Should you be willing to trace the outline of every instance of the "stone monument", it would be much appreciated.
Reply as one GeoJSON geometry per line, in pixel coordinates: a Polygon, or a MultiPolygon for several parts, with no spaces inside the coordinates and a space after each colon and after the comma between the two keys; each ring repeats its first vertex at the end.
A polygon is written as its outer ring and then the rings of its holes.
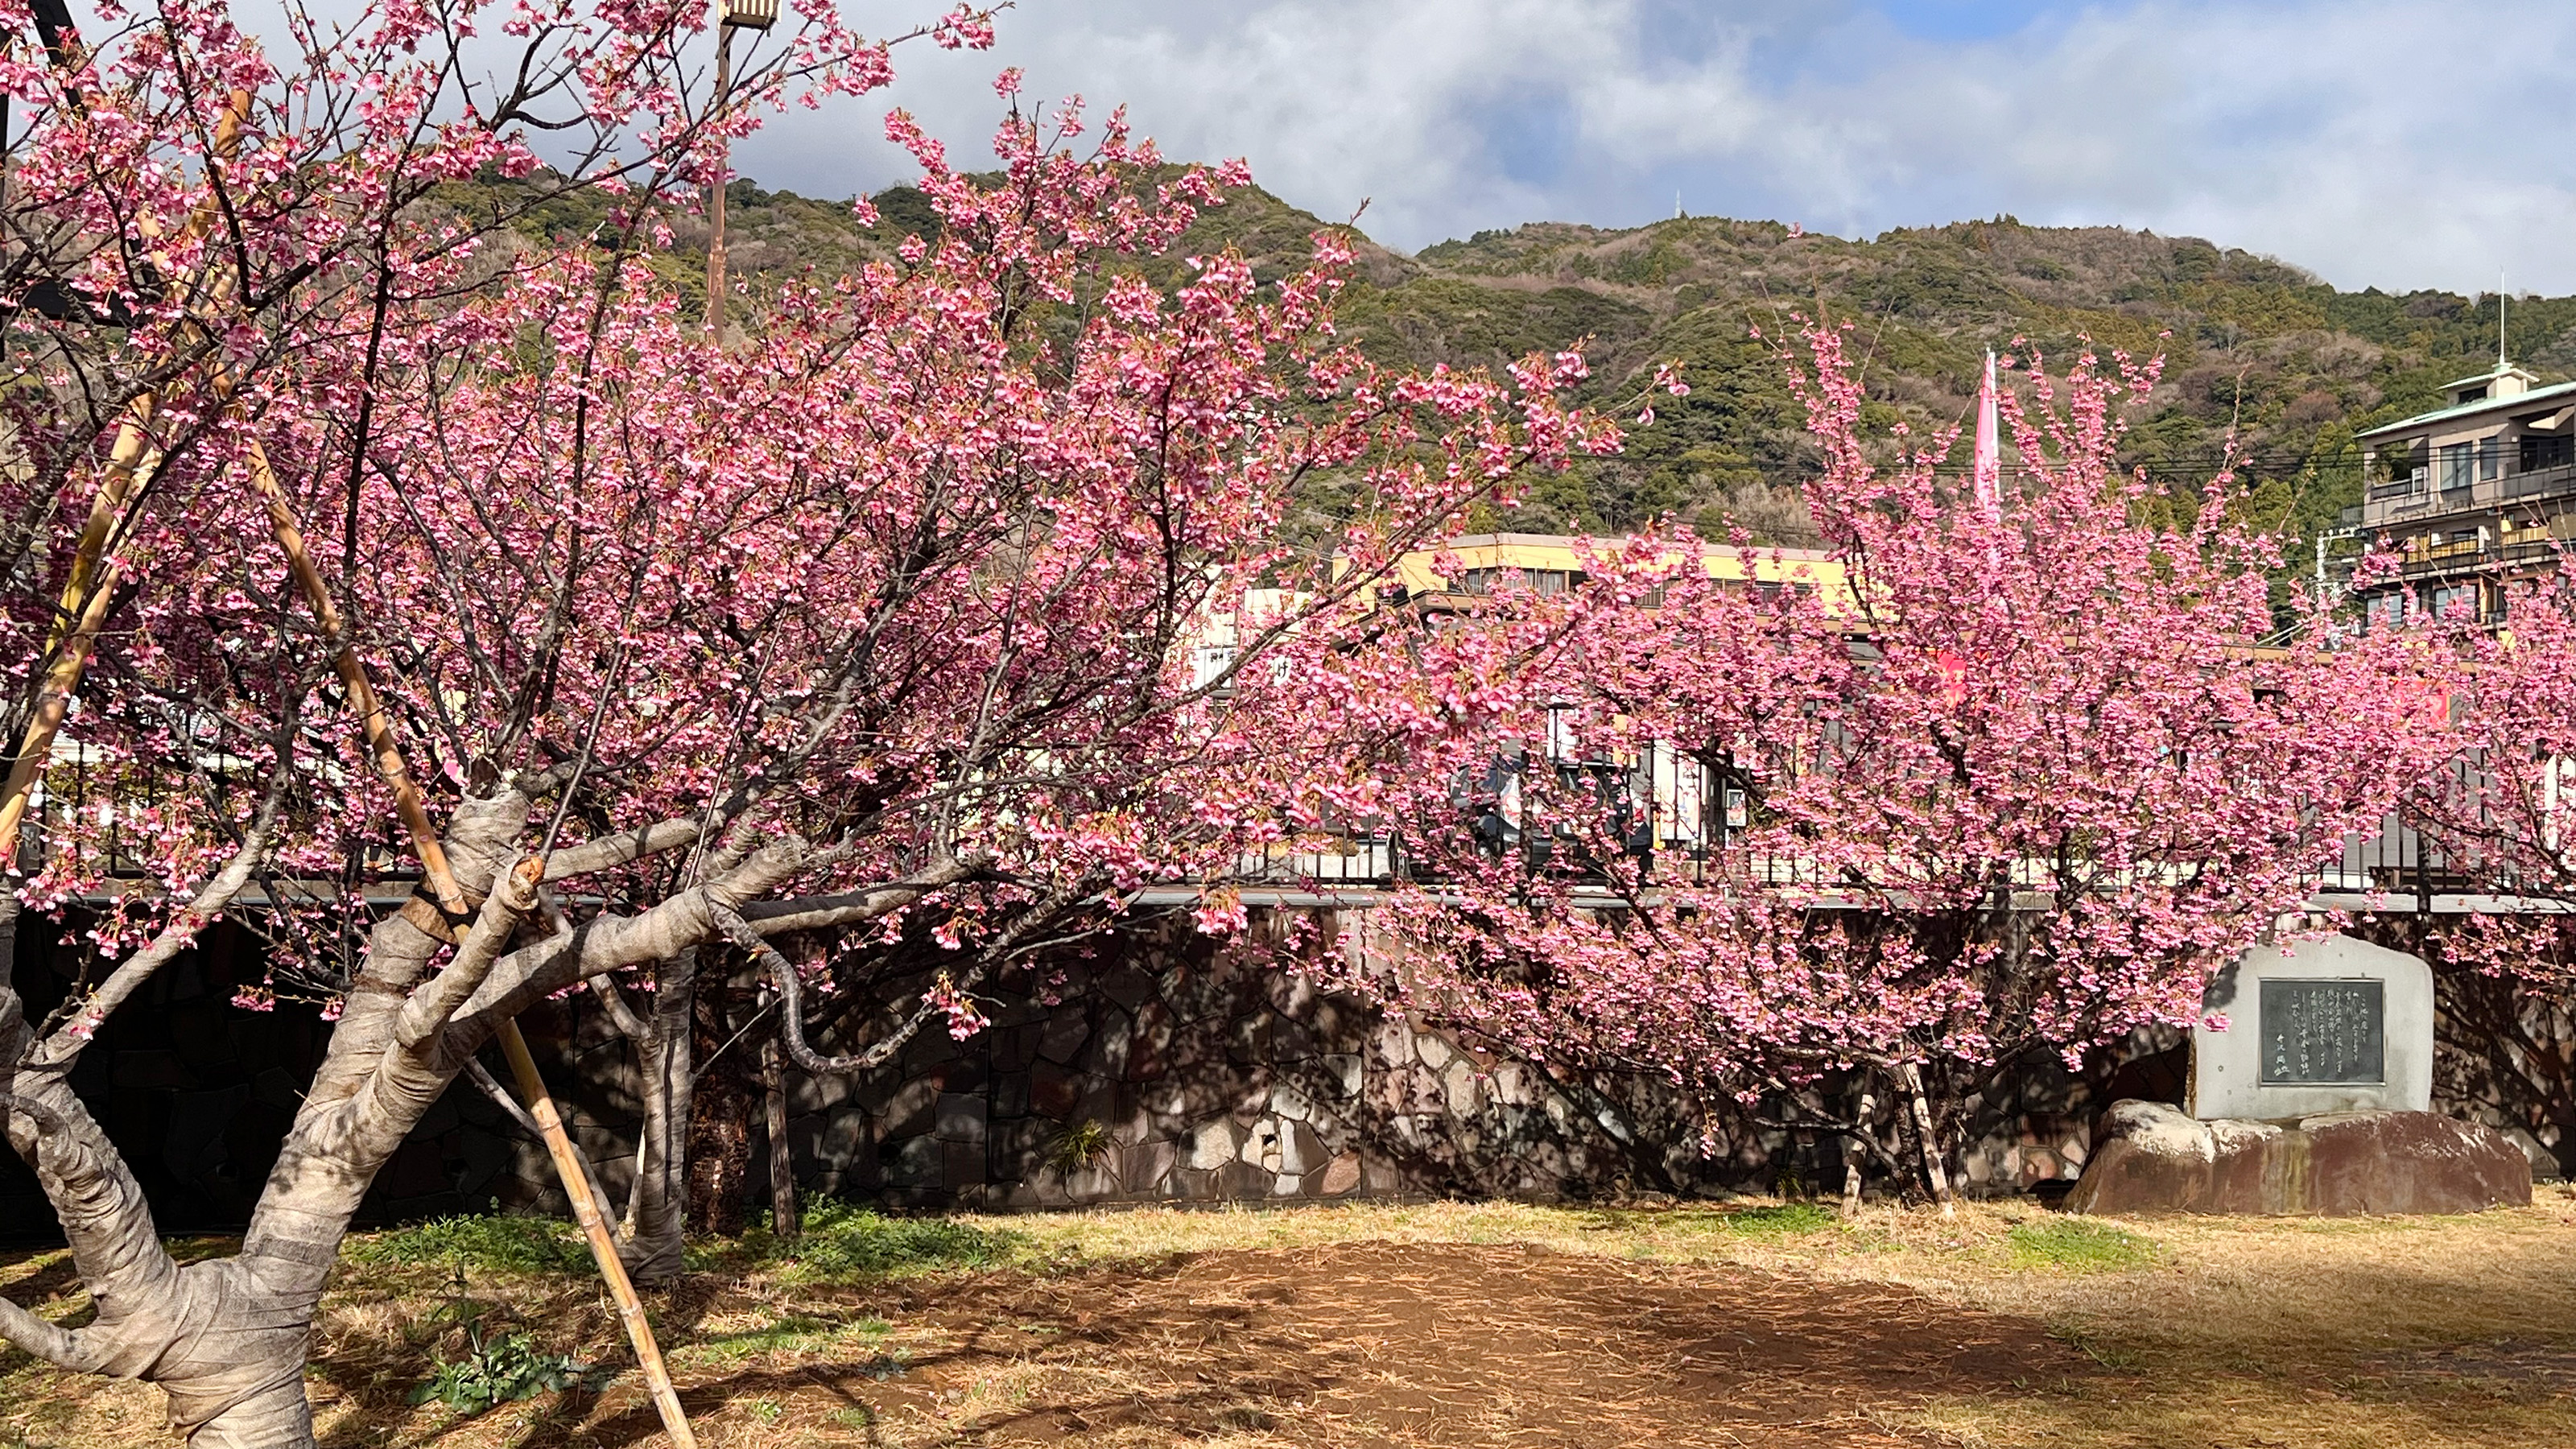
{"type": "Polygon", "coordinates": [[[2116,1103],[2097,1128],[2085,1173],[2065,1204],[2071,1211],[2320,1214],[2459,1212],[2531,1201],[2530,1162],[2511,1141],[2489,1127],[2430,1112],[2434,1039],[2433,973],[2419,958],[2339,935],[2289,948],[2255,947],[2213,978],[2192,1036],[2193,1062],[2184,1108],[2135,1100],[2116,1103]]]}
{"type": "Polygon", "coordinates": [[[2433,973],[2419,958],[2341,935],[2288,948],[2257,946],[2217,975],[2205,993],[2203,1019],[2193,1030],[2189,1112],[2201,1120],[2289,1121],[2327,1113],[2366,1111],[2424,1111],[2430,1108],[2434,1041],[2433,973]]]}

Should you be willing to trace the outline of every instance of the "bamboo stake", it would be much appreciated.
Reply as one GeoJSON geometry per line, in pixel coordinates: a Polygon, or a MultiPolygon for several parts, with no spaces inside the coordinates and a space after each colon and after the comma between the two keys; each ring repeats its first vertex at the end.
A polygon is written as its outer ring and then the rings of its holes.
{"type": "Polygon", "coordinates": [[[587,1175],[521,1033],[513,1022],[505,1023],[498,1039],[572,1202],[574,1214],[610,1286],[618,1315],[638,1353],[646,1383],[669,1437],[679,1449],[697,1449],[695,1439],[655,1341],[648,1318],[619,1257],[612,1231],[589,1188],[587,1175]]]}
{"type": "MultiPolygon", "coordinates": [[[[128,405],[90,513],[76,545],[72,569],[59,601],[48,651],[54,659],[4,786],[0,786],[0,869],[13,865],[35,779],[50,761],[51,746],[92,653],[114,583],[114,560],[107,556],[112,536],[138,483],[149,475],[153,461],[149,427],[157,406],[157,395],[148,391],[128,405]]],[[[210,163],[228,161],[237,153],[252,101],[248,90],[236,90],[216,127],[210,163]]],[[[211,199],[200,202],[179,234],[183,243],[202,233],[219,214],[211,199]]]]}
{"type": "MultiPolygon", "coordinates": [[[[5,786],[0,786],[0,865],[13,861],[34,779],[40,772],[102,628],[118,570],[106,546],[150,457],[148,425],[156,400],[149,392],[130,406],[76,553],[56,624],[58,655],[5,786]]],[[[253,438],[249,449],[254,481],[270,513],[274,533],[328,640],[340,645],[334,660],[380,774],[395,794],[397,807],[443,914],[452,923],[467,919],[468,907],[401,752],[400,741],[303,541],[303,534],[262,446],[253,438]]],[[[655,1404],[676,1449],[698,1449],[648,1321],[559,1114],[515,1021],[503,1021],[498,1034],[633,1344],[655,1404]]],[[[230,159],[248,115],[249,94],[237,90],[215,136],[217,158],[230,159]]],[[[210,224],[214,209],[205,204],[191,217],[184,238],[210,224]]],[[[221,378],[215,391],[219,405],[230,389],[221,378]]]]}
{"type": "MultiPolygon", "coordinates": [[[[327,587],[311,559],[299,523],[258,441],[249,445],[254,485],[268,510],[276,539],[328,642],[338,645],[335,662],[379,773],[394,794],[397,809],[442,912],[462,943],[469,907],[407,764],[397,732],[372,684],[327,587]]],[[[696,1449],[697,1443],[611,1229],[590,1187],[589,1177],[515,1020],[504,1020],[496,1033],[632,1344],[657,1411],[676,1449],[696,1449]]]]}

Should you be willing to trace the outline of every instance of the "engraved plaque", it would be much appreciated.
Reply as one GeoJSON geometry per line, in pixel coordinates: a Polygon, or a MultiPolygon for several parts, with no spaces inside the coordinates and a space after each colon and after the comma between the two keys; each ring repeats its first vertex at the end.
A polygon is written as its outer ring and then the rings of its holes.
{"type": "Polygon", "coordinates": [[[2378,1084],[2386,1082],[2384,982],[2374,979],[2287,979],[2263,979],[2259,996],[2260,1080],[2265,1085],[2378,1084]]]}

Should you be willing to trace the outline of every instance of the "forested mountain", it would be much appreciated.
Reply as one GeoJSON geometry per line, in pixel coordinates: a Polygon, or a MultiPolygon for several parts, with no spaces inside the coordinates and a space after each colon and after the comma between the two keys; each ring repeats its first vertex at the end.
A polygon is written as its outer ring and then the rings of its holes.
{"type": "MultiPolygon", "coordinates": [[[[2301,543],[2361,495],[2354,430],[2438,406],[2441,383],[2491,366],[2497,346],[2497,299],[2440,292],[2341,292],[2290,264],[2202,241],[2106,227],[2032,228],[2008,216],[1847,240],[1760,221],[1686,217],[1623,231],[1547,221],[1440,243],[1411,257],[1361,241],[1359,275],[1339,310],[1344,329],[1383,360],[1487,367],[1589,338],[1600,399],[1633,395],[1641,368],[1678,359],[1693,393],[1659,403],[1656,425],[1633,432],[1627,455],[1548,483],[1505,526],[1532,531],[1617,530],[1669,511],[1718,536],[1733,518],[1764,539],[1796,543],[1805,526],[1793,485],[1808,464],[1798,412],[1771,344],[1798,313],[1851,323],[1873,406],[1921,428],[1965,419],[1986,347],[2002,352],[2025,336],[2060,366],[2084,343],[2165,358],[2165,385],[2134,425],[2129,453],[2153,477],[2189,493],[2211,474],[2232,431],[2244,459],[2242,509],[2301,543]]],[[[902,186],[877,195],[878,227],[860,228],[847,201],[817,201],[738,180],[729,192],[729,266],[740,277],[841,270],[939,223],[922,194],[902,186]]],[[[1208,216],[1154,270],[1167,282],[1180,276],[1180,257],[1232,243],[1268,278],[1301,263],[1318,219],[1254,188],[1208,216]]],[[[2576,373],[2576,297],[2514,299],[2507,314],[2511,357],[2552,382],[2576,373]]],[[[677,217],[656,266],[691,280],[703,274],[704,222],[677,217]]],[[[607,221],[610,198],[580,194],[540,218],[558,236],[592,235],[607,221]]]]}

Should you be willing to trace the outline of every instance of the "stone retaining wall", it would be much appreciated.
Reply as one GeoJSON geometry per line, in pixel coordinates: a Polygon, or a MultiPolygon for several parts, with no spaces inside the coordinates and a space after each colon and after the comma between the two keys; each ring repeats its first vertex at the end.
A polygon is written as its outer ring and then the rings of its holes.
{"type": "MultiPolygon", "coordinates": [[[[1234,963],[1194,933],[1123,941],[1096,966],[1069,965],[1047,1002],[1002,992],[989,1030],[962,1043],[931,1032],[865,1080],[794,1081],[790,1135],[798,1176],[808,1189],[899,1208],[1022,1208],[1181,1201],[1293,1202],[1390,1195],[1508,1196],[1543,1200],[1724,1190],[1838,1192],[1844,1144],[1828,1132],[1722,1124],[1712,1134],[1648,1078],[1562,1082],[1529,1067],[1476,1054],[1291,977],[1234,963]],[[1092,1161],[1066,1161],[1067,1143],[1096,1133],[1105,1149],[1092,1161]]],[[[136,1168],[165,1231],[219,1230],[245,1218],[329,1030],[307,1006],[254,1014],[229,1004],[235,982],[255,977],[256,940],[227,926],[184,956],[103,1029],[74,1081],[136,1168]]],[[[2078,1074],[2041,1062],[1976,1098],[1963,1171],[1968,1192],[2007,1193],[2073,1181],[2084,1165],[2094,1117],[2118,1099],[2180,1100],[2174,1039],[2145,1034],[2078,1074]]],[[[377,1220],[561,1202],[543,1153],[468,1086],[442,1101],[384,1172],[367,1211],[377,1220]]],[[[606,1187],[621,1196],[631,1180],[638,1105],[631,1052],[585,998],[574,996],[525,1017],[528,1033],[606,1187]]],[[[70,958],[23,934],[16,979],[39,1014],[69,987],[70,958]]],[[[21,1165],[0,1153],[0,1232],[46,1232],[52,1218],[21,1165]]],[[[847,1048],[882,1022],[817,1045],[847,1048]]]]}

